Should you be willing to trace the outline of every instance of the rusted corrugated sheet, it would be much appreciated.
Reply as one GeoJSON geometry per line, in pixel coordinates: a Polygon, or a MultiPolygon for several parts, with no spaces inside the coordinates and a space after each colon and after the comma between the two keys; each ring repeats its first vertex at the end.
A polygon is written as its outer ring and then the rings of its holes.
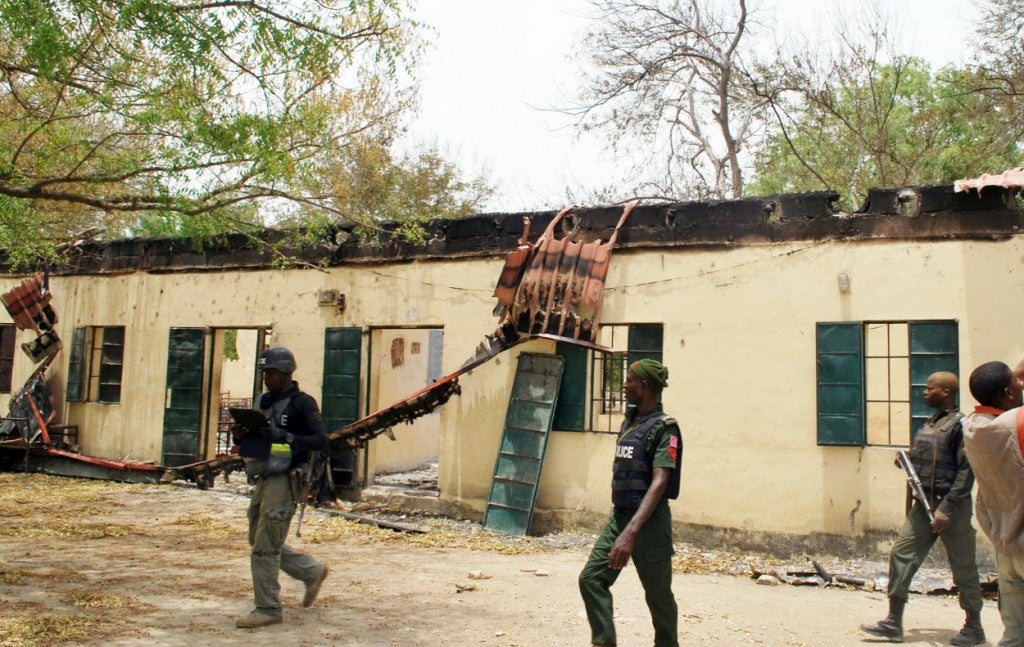
{"type": "Polygon", "coordinates": [[[0,300],[8,311],[17,327],[23,330],[34,330],[38,338],[21,346],[35,364],[56,354],[62,345],[53,326],[57,323],[57,316],[50,303],[52,295],[48,287],[48,275],[40,273],[24,279],[22,283],[11,290],[0,295],[0,300]]]}
{"type": "Polygon", "coordinates": [[[971,179],[958,180],[954,182],[954,190],[957,192],[976,190],[980,193],[985,187],[1000,187],[1006,189],[1017,189],[1024,188],[1024,167],[1018,167],[999,174],[984,174],[977,178],[971,179]]]}
{"type": "Polygon", "coordinates": [[[592,343],[596,342],[601,302],[612,250],[621,227],[637,203],[627,204],[608,241],[579,242],[568,238],[555,238],[556,227],[571,209],[566,209],[557,214],[531,249],[526,241],[528,227],[518,248],[509,254],[495,293],[502,306],[500,326],[510,326],[521,334],[546,334],[592,343]],[[515,276],[521,276],[513,295],[509,279],[515,276]]]}

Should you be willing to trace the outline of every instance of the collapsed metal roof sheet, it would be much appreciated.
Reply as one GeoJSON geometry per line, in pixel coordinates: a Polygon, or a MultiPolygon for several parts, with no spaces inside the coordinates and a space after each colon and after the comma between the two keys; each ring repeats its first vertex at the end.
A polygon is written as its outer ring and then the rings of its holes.
{"type": "Polygon", "coordinates": [[[980,193],[985,187],[1000,187],[1006,189],[1017,189],[1024,188],[1024,167],[1018,167],[999,174],[982,174],[979,178],[971,179],[958,180],[954,182],[954,190],[957,192],[963,192],[972,190],[976,190],[980,193]]]}

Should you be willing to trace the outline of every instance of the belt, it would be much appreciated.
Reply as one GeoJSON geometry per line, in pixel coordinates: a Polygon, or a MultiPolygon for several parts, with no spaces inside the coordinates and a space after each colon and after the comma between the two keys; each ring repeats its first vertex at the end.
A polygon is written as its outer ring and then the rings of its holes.
{"type": "Polygon", "coordinates": [[[262,474],[257,474],[250,477],[253,484],[275,477],[282,476],[290,476],[292,472],[274,472],[276,473],[262,474]]]}

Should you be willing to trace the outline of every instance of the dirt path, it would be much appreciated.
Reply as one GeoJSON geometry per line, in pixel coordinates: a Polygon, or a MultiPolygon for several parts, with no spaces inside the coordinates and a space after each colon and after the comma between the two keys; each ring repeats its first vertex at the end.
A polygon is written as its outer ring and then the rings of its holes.
{"type": "MultiPolygon", "coordinates": [[[[586,555],[582,547],[552,549],[533,539],[508,542],[485,531],[440,529],[421,535],[392,532],[315,512],[307,514],[302,539],[289,539],[328,563],[333,571],[314,607],[301,609],[302,584],[282,577],[285,623],[260,630],[236,630],[232,620],[250,609],[251,599],[244,517],[247,499],[223,488],[206,492],[175,486],[137,486],[0,473],[0,645],[190,646],[247,647],[254,644],[377,646],[457,646],[534,647],[588,645],[588,630],[575,581],[586,555]]],[[[846,646],[871,644],[856,626],[885,615],[883,594],[827,588],[759,585],[741,576],[678,573],[673,584],[680,606],[680,642],[684,645],[846,646]]],[[[906,613],[908,644],[946,645],[963,620],[955,599],[914,595],[906,613]]],[[[636,574],[630,567],[615,587],[620,647],[650,646],[653,637],[636,574]]],[[[994,602],[986,602],[983,619],[991,644],[997,642],[1002,630],[994,602]]]]}

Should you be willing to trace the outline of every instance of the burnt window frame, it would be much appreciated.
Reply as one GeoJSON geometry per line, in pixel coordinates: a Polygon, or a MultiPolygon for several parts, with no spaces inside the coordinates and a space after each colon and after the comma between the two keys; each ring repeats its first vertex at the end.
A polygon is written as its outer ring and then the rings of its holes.
{"type": "Polygon", "coordinates": [[[121,392],[123,384],[123,371],[126,330],[124,326],[86,326],[74,328],[68,363],[68,377],[65,397],[68,402],[92,402],[104,404],[119,404],[121,400],[121,392]]]}
{"type": "Polygon", "coordinates": [[[11,393],[13,389],[13,370],[14,358],[17,346],[17,327],[13,324],[0,324],[0,393],[11,393]]]}

